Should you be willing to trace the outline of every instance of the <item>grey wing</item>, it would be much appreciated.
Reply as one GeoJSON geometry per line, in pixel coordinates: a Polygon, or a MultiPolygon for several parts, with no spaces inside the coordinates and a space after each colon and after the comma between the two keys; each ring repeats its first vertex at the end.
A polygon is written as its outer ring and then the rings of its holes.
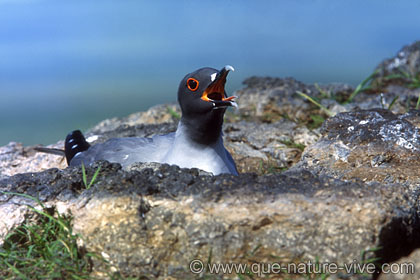
{"type": "Polygon", "coordinates": [[[231,174],[236,175],[238,175],[238,173],[236,165],[230,153],[225,149],[225,152],[228,160],[227,165],[231,173],[231,174]]]}
{"type": "Polygon", "coordinates": [[[71,166],[81,165],[82,161],[86,166],[98,160],[106,160],[110,162],[115,162],[119,163],[123,166],[126,166],[136,162],[161,162],[164,156],[173,142],[174,137],[174,133],[160,136],[155,136],[151,138],[114,138],[100,144],[97,144],[91,147],[86,151],[75,156],[70,163],[71,166]]]}

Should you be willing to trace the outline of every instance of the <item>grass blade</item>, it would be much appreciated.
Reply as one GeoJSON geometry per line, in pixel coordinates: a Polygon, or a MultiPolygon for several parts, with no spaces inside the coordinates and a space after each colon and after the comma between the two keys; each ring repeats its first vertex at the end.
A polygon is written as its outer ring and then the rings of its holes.
{"type": "Polygon", "coordinates": [[[411,79],[411,75],[410,73],[406,71],[401,68],[398,68],[399,71],[403,76],[404,77],[408,79],[411,79]]]}
{"type": "Polygon", "coordinates": [[[370,88],[371,87],[365,85],[368,84],[378,72],[379,70],[377,69],[370,75],[361,82],[356,88],[350,96],[344,103],[349,103],[353,100],[355,96],[361,92],[366,90],[370,88]]]}
{"type": "Polygon", "coordinates": [[[374,253],[383,249],[382,246],[379,246],[377,247],[372,248],[365,250],[364,249],[361,253],[361,257],[362,263],[368,263],[368,261],[370,261],[375,258],[366,259],[366,255],[369,253],[374,253]]]}
{"type": "Polygon", "coordinates": [[[82,177],[85,188],[88,188],[87,179],[86,171],[83,161],[81,165],[82,169],[82,177]]]}
{"type": "Polygon", "coordinates": [[[5,262],[6,264],[15,274],[20,275],[18,276],[22,279],[28,279],[25,275],[20,272],[17,268],[10,264],[6,261],[5,262]]]}
{"type": "Polygon", "coordinates": [[[67,250],[69,254],[71,259],[74,260],[73,252],[72,251],[69,247],[62,239],[58,239],[58,240],[67,250]]]}
{"type": "Polygon", "coordinates": [[[316,83],[314,85],[315,87],[319,92],[323,98],[330,98],[331,94],[330,93],[325,91],[316,83]]]}
{"type": "Polygon", "coordinates": [[[98,167],[93,176],[87,188],[88,189],[92,186],[95,181],[97,176],[98,176],[99,172],[100,172],[101,166],[98,166],[98,167]]]}
{"type": "Polygon", "coordinates": [[[407,77],[401,74],[391,74],[386,76],[382,79],[386,80],[401,79],[405,78],[407,77]]]}
{"type": "MultiPolygon", "coordinates": [[[[27,221],[22,225],[9,232],[4,240],[4,245],[0,246],[0,278],[6,275],[6,279],[89,279],[91,264],[91,257],[95,257],[98,255],[91,253],[84,254],[77,245],[77,239],[82,238],[80,235],[72,233],[71,222],[71,218],[61,215],[55,209],[53,213],[47,208],[37,209],[27,204],[27,207],[42,216],[39,224],[37,221],[27,221]]],[[[0,192],[6,194],[20,196],[36,201],[41,205],[40,200],[26,194],[7,192],[0,192]]]]}
{"type": "Polygon", "coordinates": [[[168,113],[174,118],[178,120],[182,119],[181,118],[181,115],[173,109],[172,108],[168,106],[167,109],[168,113]]]}
{"type": "Polygon", "coordinates": [[[42,215],[52,220],[57,223],[61,226],[66,230],[68,231],[68,226],[58,219],[57,219],[50,215],[31,206],[27,206],[30,208],[34,211],[41,215],[42,215]]]}
{"type": "Polygon", "coordinates": [[[391,110],[392,107],[397,100],[398,100],[399,96],[396,96],[396,98],[395,96],[388,107],[388,110],[391,110]]]}
{"type": "Polygon", "coordinates": [[[300,91],[296,91],[296,93],[300,95],[302,97],[306,99],[317,106],[322,110],[330,117],[334,116],[334,113],[326,108],[326,107],[322,105],[316,101],[311,97],[304,93],[300,91]]]}
{"type": "Polygon", "coordinates": [[[1,193],[9,195],[14,195],[24,197],[30,199],[34,201],[38,204],[43,208],[45,208],[45,207],[41,201],[37,198],[26,194],[20,193],[11,192],[7,192],[1,191],[1,193]]]}

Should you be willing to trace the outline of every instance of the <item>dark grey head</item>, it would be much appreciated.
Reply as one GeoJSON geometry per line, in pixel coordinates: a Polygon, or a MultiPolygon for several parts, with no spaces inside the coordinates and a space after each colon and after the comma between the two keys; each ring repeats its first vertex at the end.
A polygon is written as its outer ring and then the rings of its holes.
{"type": "Polygon", "coordinates": [[[187,127],[187,132],[192,140],[202,144],[209,144],[215,142],[221,134],[224,114],[228,106],[236,106],[236,103],[233,101],[235,97],[227,97],[225,89],[226,78],[229,72],[235,70],[230,66],[226,66],[219,71],[212,68],[202,68],[186,75],[179,85],[178,96],[178,101],[180,105],[182,113],[182,117],[181,122],[187,127]]]}

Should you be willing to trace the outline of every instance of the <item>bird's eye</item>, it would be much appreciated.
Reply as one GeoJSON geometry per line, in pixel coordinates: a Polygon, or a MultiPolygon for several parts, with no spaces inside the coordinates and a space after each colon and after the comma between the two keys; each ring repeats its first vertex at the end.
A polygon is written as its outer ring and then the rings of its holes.
{"type": "Polygon", "coordinates": [[[193,78],[189,78],[187,81],[187,85],[188,89],[192,91],[196,91],[198,88],[199,84],[198,80],[197,80],[193,78]]]}

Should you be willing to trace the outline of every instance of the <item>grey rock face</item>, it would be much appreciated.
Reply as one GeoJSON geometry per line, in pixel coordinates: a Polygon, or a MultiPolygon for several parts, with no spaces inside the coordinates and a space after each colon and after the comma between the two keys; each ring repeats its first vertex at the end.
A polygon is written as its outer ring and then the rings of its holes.
{"type": "Polygon", "coordinates": [[[321,97],[320,89],[338,98],[344,98],[349,96],[354,89],[347,84],[339,84],[321,85],[317,87],[314,85],[307,85],[292,78],[251,77],[244,81],[246,87],[234,93],[239,96],[238,104],[240,113],[242,118],[255,120],[258,119],[267,122],[271,122],[276,121],[282,118],[286,118],[298,123],[311,121],[311,115],[323,113],[318,108],[314,108],[312,104],[299,97],[295,92],[299,91],[314,97],[321,97]]]}
{"type": "Polygon", "coordinates": [[[311,131],[303,125],[299,125],[291,121],[283,119],[272,123],[260,123],[243,121],[235,123],[229,123],[225,125],[224,131],[226,140],[225,143],[227,149],[231,152],[240,172],[252,172],[261,173],[261,169],[266,170],[271,167],[277,170],[282,169],[286,169],[299,161],[302,151],[304,147],[313,143],[318,139],[317,133],[311,131]]]}
{"type": "MultiPolygon", "coordinates": [[[[378,254],[385,257],[407,247],[417,228],[415,221],[417,204],[410,189],[395,185],[366,184],[345,182],[325,176],[316,176],[307,171],[289,171],[282,174],[259,176],[253,174],[210,176],[199,175],[198,170],[189,170],[167,165],[127,172],[120,169],[119,165],[101,162],[102,168],[97,182],[90,190],[83,190],[80,169],[50,170],[37,174],[17,175],[0,182],[0,189],[36,195],[42,193],[42,200],[47,201],[62,211],[71,211],[74,217],[74,230],[84,236],[84,244],[88,250],[107,256],[113,267],[125,275],[145,275],[162,278],[170,276],[177,278],[189,278],[194,276],[188,271],[189,262],[194,259],[208,260],[210,253],[214,262],[233,262],[248,263],[255,259],[261,262],[289,262],[308,259],[344,263],[360,260],[361,251],[380,246],[387,248],[378,254]],[[399,246],[395,246],[395,238],[400,238],[399,246]],[[405,236],[401,238],[402,229],[405,236]]],[[[18,198],[4,194],[1,198],[1,216],[15,204],[9,202],[18,198]]],[[[95,268],[98,276],[104,268],[103,263],[97,262],[95,268]]],[[[87,169],[88,174],[92,174],[96,167],[87,169]]]]}
{"type": "MultiPolygon", "coordinates": [[[[9,176],[21,173],[30,172],[36,172],[52,168],[65,168],[67,165],[64,157],[49,154],[37,153],[34,149],[34,147],[23,147],[22,143],[11,142],[9,144],[0,148],[0,179],[9,176]]],[[[62,148],[64,144],[61,140],[58,144],[46,146],[50,148],[62,148]]]]}
{"type": "Polygon", "coordinates": [[[378,87],[383,87],[390,84],[395,85],[408,85],[412,83],[412,78],[420,78],[420,40],[413,43],[404,47],[398,52],[396,56],[385,60],[378,65],[377,69],[378,73],[375,77],[374,83],[373,84],[378,87]]]}
{"type": "Polygon", "coordinates": [[[390,101],[397,97],[398,99],[393,108],[393,112],[404,113],[410,108],[415,108],[420,92],[420,40],[404,47],[393,57],[385,60],[376,67],[376,72],[371,83],[371,89],[375,94],[370,94],[370,99],[377,97],[379,97],[381,93],[383,97],[390,105],[390,101]]]}
{"type": "Polygon", "coordinates": [[[415,191],[420,181],[420,175],[418,171],[420,167],[420,137],[418,125],[420,118],[420,112],[414,110],[406,114],[396,115],[387,110],[378,109],[374,110],[349,112],[339,114],[335,117],[327,120],[322,127],[322,138],[315,144],[306,149],[300,163],[294,167],[314,170],[318,174],[324,174],[342,179],[359,179],[365,181],[375,181],[385,183],[396,183],[409,186],[415,191]]]}

